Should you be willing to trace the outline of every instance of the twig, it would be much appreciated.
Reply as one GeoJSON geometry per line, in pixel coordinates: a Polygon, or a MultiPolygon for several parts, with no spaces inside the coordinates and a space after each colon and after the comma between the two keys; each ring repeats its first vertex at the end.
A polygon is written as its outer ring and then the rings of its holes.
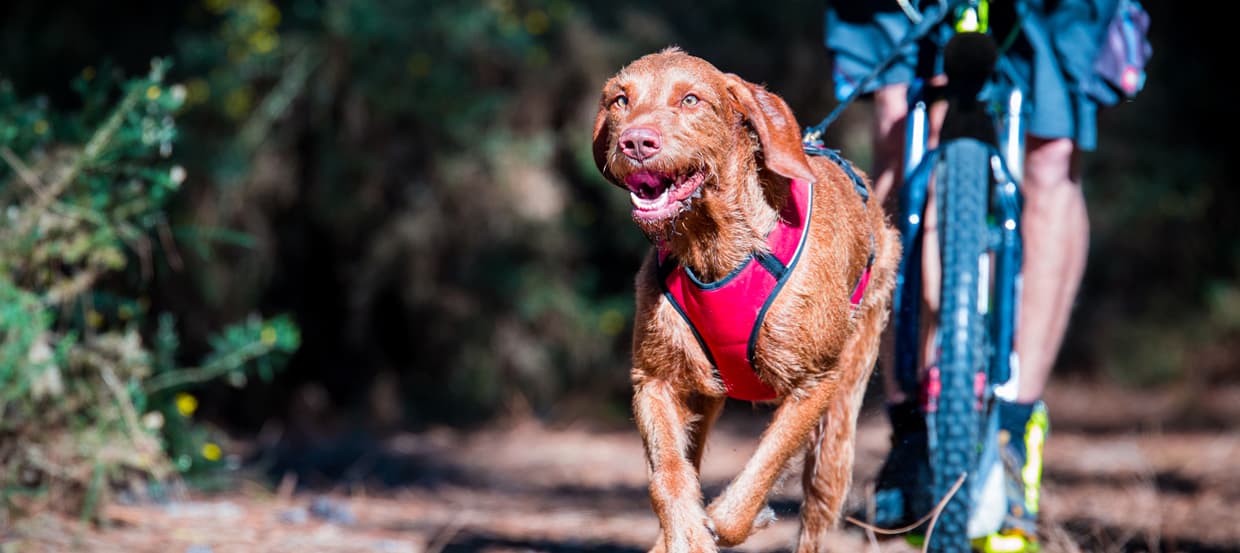
{"type": "Polygon", "coordinates": [[[67,282],[51,289],[43,296],[43,303],[50,305],[55,305],[64,303],[71,299],[76,297],[92,287],[94,283],[100,275],[98,271],[91,269],[80,272],[67,282]]]}
{"type": "Polygon", "coordinates": [[[929,521],[925,543],[928,545],[934,525],[942,511],[964,482],[968,474],[963,472],[954,484],[934,508],[920,519],[906,526],[892,529],[881,528],[859,520],[851,516],[846,517],[847,521],[864,529],[871,533],[886,535],[896,535],[905,533],[914,529],[929,521]]]}
{"type": "Polygon", "coordinates": [[[148,236],[143,235],[139,235],[132,238],[122,237],[122,239],[125,243],[135,254],[139,258],[140,273],[144,282],[153,279],[152,243],[148,236]]]}
{"type": "Polygon", "coordinates": [[[440,553],[456,536],[466,525],[467,511],[458,511],[435,535],[431,542],[428,544],[424,553],[440,553]]]}
{"type": "Polygon", "coordinates": [[[135,432],[138,432],[141,427],[136,413],[128,394],[123,387],[114,371],[110,366],[105,365],[101,367],[101,377],[106,386],[114,396],[122,415],[123,420],[126,422],[126,433],[132,441],[135,437],[135,432]]]}
{"type": "Polygon", "coordinates": [[[24,182],[40,197],[44,196],[43,184],[38,176],[8,147],[0,147],[0,155],[14,170],[21,179],[24,182]]]}
{"type": "Polygon", "coordinates": [[[28,210],[29,216],[19,235],[27,234],[39,218],[76,178],[82,169],[99,157],[121,127],[126,115],[132,111],[144,94],[145,87],[133,86],[105,122],[92,136],[79,155],[75,157],[71,164],[51,185],[47,186],[39,196],[38,202],[28,210]]]}
{"type": "Polygon", "coordinates": [[[267,352],[271,348],[260,342],[254,342],[242,347],[230,354],[201,367],[181,369],[174,372],[167,372],[155,375],[147,380],[144,386],[146,392],[150,394],[170,388],[209,381],[229,373],[238,366],[267,352]]]}
{"type": "Polygon", "coordinates": [[[278,485],[276,495],[277,499],[282,502],[287,502],[292,498],[297,486],[298,477],[296,473],[291,471],[286,471],[282,477],[278,485]]]}
{"type": "Polygon", "coordinates": [[[281,78],[256,109],[253,116],[247,120],[238,134],[238,141],[245,151],[251,151],[263,142],[274,123],[283,117],[294,100],[301,94],[310,76],[318,65],[320,60],[315,49],[307,46],[302,48],[286,68],[281,78]]]}
{"type": "Polygon", "coordinates": [[[964,482],[967,475],[967,472],[961,474],[957,481],[935,508],[932,512],[933,517],[928,526],[926,536],[925,543],[923,544],[922,553],[927,553],[935,526],[942,511],[964,482]]]}
{"type": "MultiPolygon", "coordinates": [[[[874,530],[870,528],[864,528],[866,536],[872,551],[876,553],[880,552],[880,547],[878,543],[877,536],[874,530]]],[[[872,521],[875,516],[876,507],[873,494],[871,494],[867,503],[867,507],[866,511],[872,521]]]]}
{"type": "Polygon", "coordinates": [[[183,269],[184,264],[177,248],[166,218],[161,216],[157,224],[158,235],[166,255],[168,263],[174,270],[179,271],[183,269]]]}

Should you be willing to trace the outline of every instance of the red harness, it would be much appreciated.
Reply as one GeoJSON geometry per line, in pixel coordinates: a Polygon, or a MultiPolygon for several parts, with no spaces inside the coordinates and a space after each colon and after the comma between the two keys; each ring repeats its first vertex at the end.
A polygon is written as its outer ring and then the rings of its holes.
{"type": "MultiPolygon", "coordinates": [[[[803,249],[813,208],[813,184],[793,179],[791,183],[791,195],[776,226],[767,237],[770,253],[754,254],[730,274],[715,282],[704,283],[660,246],[658,252],[659,272],[664,294],[690,326],[725,387],[728,396],[739,400],[760,401],[775,399],[777,395],[774,389],[760,379],[754,368],[755,343],[765,314],[792,273],[803,249]]],[[[872,256],[851,295],[853,310],[860,306],[870,275],[872,256]]]]}

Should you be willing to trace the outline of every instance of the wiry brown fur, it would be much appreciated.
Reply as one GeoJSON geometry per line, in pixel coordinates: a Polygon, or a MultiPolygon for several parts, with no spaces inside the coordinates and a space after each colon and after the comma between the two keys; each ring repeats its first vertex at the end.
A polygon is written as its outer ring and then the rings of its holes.
{"type": "Polygon", "coordinates": [[[864,205],[846,173],[828,158],[805,156],[800,146],[799,126],[780,97],[674,48],[635,60],[604,85],[594,136],[594,158],[606,177],[621,186],[626,175],[645,168],[677,174],[698,168],[708,174],[699,194],[679,215],[659,222],[638,221],[644,232],[663,241],[680,261],[708,282],[726,275],[753,253],[767,248],[764,237],[773,227],[788,196],[789,177],[814,181],[814,208],[808,240],[795,271],[767,313],[756,344],[756,369],[761,379],[776,390],[778,406],[752,458],[719,497],[704,508],[697,474],[707,434],[725,402],[724,389],[692,332],[660,290],[653,251],[636,278],[637,305],[633,341],[634,415],[648,454],[651,501],[663,529],[656,551],[709,551],[743,542],[767,518],[766,497],[794,453],[806,450],[801,534],[797,551],[820,551],[824,532],[836,525],[851,479],[856,418],[887,319],[900,246],[879,205],[864,205]],[[616,137],[634,125],[656,128],[664,139],[659,154],[639,162],[620,153],[616,137]],[[876,256],[862,306],[854,312],[848,300],[872,250],[876,256]],[[702,100],[691,107],[681,101],[690,92],[702,100]],[[624,94],[623,106],[614,100],[624,94]]]}

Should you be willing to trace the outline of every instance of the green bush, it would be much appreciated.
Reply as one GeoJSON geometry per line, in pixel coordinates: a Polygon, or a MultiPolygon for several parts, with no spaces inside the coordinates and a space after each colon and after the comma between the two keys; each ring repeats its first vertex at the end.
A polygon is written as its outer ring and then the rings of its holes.
{"type": "Polygon", "coordinates": [[[223,454],[203,427],[192,422],[193,398],[185,392],[193,385],[223,376],[240,383],[248,373],[268,379],[300,342],[297,327],[284,316],[265,320],[257,316],[225,329],[211,340],[211,352],[194,368],[179,365],[177,332],[171,315],[153,317],[146,291],[156,266],[167,262],[172,246],[166,206],[187,176],[171,159],[178,136],[175,118],[186,97],[185,87],[164,84],[168,61],[156,59],[144,77],[125,79],[107,67],[85,70],[73,85],[81,97],[81,110],[59,114],[40,99],[19,100],[8,83],[0,84],[0,225],[0,507],[0,525],[10,509],[50,504],[92,517],[100,501],[119,484],[143,485],[211,467],[223,454]]]}

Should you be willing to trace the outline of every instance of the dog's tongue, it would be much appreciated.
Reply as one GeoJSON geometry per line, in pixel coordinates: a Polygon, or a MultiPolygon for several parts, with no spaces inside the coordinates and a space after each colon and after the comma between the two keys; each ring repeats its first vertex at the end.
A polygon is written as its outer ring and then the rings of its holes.
{"type": "Polygon", "coordinates": [[[656,197],[662,193],[667,186],[663,178],[659,175],[655,173],[647,171],[629,174],[625,179],[625,183],[629,190],[641,197],[648,199],[656,197]]]}

